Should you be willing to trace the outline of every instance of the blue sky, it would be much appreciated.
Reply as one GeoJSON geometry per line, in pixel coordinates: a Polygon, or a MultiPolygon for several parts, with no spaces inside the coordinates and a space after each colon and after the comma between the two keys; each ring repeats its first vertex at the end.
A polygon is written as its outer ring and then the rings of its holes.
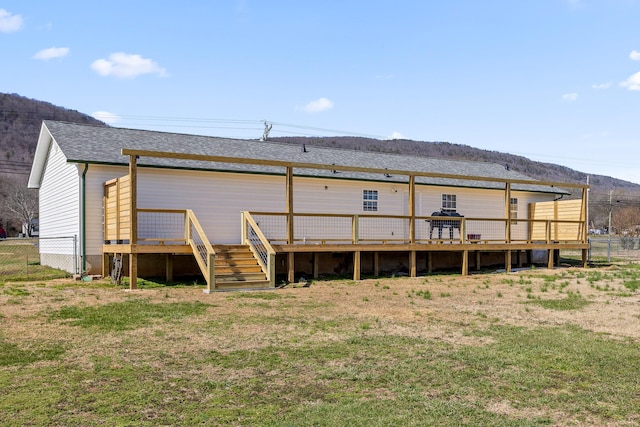
{"type": "Polygon", "coordinates": [[[535,160],[561,164],[585,172],[640,182],[640,0],[402,0],[282,1],[278,0],[76,1],[0,0],[0,92],[15,93],[101,117],[116,126],[257,139],[262,135],[263,120],[273,123],[272,136],[300,135],[321,136],[344,134],[448,142],[522,155],[535,160]]]}

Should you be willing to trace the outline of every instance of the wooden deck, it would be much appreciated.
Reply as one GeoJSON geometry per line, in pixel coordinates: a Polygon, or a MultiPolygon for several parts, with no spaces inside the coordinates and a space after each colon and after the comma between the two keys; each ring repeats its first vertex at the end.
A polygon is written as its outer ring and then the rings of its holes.
{"type": "MultiPolygon", "coordinates": [[[[305,215],[321,224],[324,218],[341,218],[351,226],[340,236],[314,235],[306,221],[305,237],[290,243],[282,242],[287,238],[272,230],[281,230],[285,214],[243,212],[242,241],[239,245],[210,244],[192,212],[185,210],[163,210],[139,209],[139,221],[146,234],[135,245],[116,240],[105,242],[103,249],[105,270],[109,266],[111,257],[118,255],[126,256],[134,264],[137,254],[166,254],[166,280],[173,281],[173,259],[170,255],[194,255],[207,284],[207,292],[234,289],[262,289],[276,287],[276,259],[284,260],[279,273],[284,269],[287,282],[294,282],[297,273],[316,278],[319,274],[319,254],[340,254],[348,256],[354,279],[359,280],[362,273],[362,259],[365,253],[373,266],[368,269],[376,276],[381,273],[380,258],[392,254],[407,266],[408,274],[414,278],[420,269],[430,272],[434,270],[433,259],[439,254],[453,254],[459,257],[458,268],[461,275],[469,274],[470,264],[480,270],[484,258],[491,254],[494,265],[496,254],[502,254],[505,270],[510,271],[514,265],[521,266],[523,255],[536,251],[546,251],[548,267],[552,267],[557,261],[555,254],[561,250],[581,251],[585,266],[588,245],[581,232],[583,224],[572,221],[548,220],[519,220],[520,227],[526,227],[528,239],[507,239],[509,231],[500,220],[503,235],[482,239],[482,233],[473,233],[473,240],[464,232],[468,222],[496,223],[497,219],[460,219],[459,229],[452,239],[417,239],[413,243],[398,239],[360,240],[359,236],[367,233],[360,225],[361,216],[353,215],[305,215]],[[296,257],[306,257],[313,265],[305,271],[296,271],[296,257]],[[254,217],[262,218],[266,230],[260,228],[254,217]],[[179,230],[184,234],[178,238],[170,230],[179,230]],[[156,225],[145,223],[161,217],[156,225]],[[280,218],[274,224],[264,218],[280,218]],[[566,240],[556,240],[559,236],[566,240]]],[[[398,221],[409,222],[410,217],[369,216],[366,221],[391,222],[392,226],[398,226],[398,221]]],[[[374,228],[384,234],[387,227],[378,225],[374,228]]]]}
{"type": "MultiPolygon", "coordinates": [[[[566,249],[582,251],[582,262],[586,265],[587,250],[586,203],[587,185],[440,174],[418,171],[387,170],[363,167],[314,164],[156,152],[123,149],[122,153],[129,156],[129,175],[106,182],[104,186],[104,270],[109,266],[108,258],[116,253],[129,257],[130,288],[135,288],[138,274],[138,256],[145,254],[167,254],[167,278],[172,274],[171,254],[192,254],[207,284],[207,292],[218,290],[225,286],[248,284],[275,286],[276,274],[285,268],[287,281],[294,281],[296,272],[296,257],[314,254],[352,254],[352,270],[354,279],[360,279],[362,254],[373,254],[374,273],[378,271],[378,261],[381,255],[406,253],[409,275],[416,276],[418,255],[427,257],[428,271],[432,268],[431,261],[434,254],[456,254],[460,256],[457,266],[463,276],[469,272],[469,258],[472,254],[477,267],[485,253],[500,253],[504,255],[504,266],[507,271],[511,270],[513,254],[539,250],[548,252],[548,265],[553,267],[556,251],[566,249]],[[247,272],[246,278],[225,283],[225,275],[234,269],[239,270],[238,265],[221,265],[220,259],[227,258],[231,248],[213,244],[192,210],[184,209],[142,209],[138,207],[137,186],[137,160],[139,156],[187,159],[213,162],[227,162],[266,165],[283,168],[285,173],[284,191],[286,195],[285,212],[242,212],[241,244],[246,259],[250,253],[261,271],[259,279],[257,271],[247,272]],[[390,215],[311,213],[294,212],[293,195],[293,167],[304,169],[326,169],[383,174],[404,175],[408,178],[407,215],[390,215]],[[504,184],[504,216],[500,218],[477,218],[451,217],[443,224],[442,217],[420,216],[416,213],[416,176],[465,180],[500,182],[504,184]],[[582,189],[582,199],[530,203],[527,218],[513,218],[510,206],[512,184],[534,184],[538,186],[564,186],[582,189]],[[434,225],[438,228],[434,239],[434,225]]],[[[313,275],[317,274],[319,257],[313,256],[313,275]]]]}

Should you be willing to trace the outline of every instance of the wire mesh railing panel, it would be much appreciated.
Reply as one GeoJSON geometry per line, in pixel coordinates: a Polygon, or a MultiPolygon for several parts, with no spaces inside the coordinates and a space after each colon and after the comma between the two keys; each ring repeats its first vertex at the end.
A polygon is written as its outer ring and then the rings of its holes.
{"type": "Polygon", "coordinates": [[[260,260],[263,267],[268,266],[270,261],[268,259],[269,255],[267,249],[260,238],[258,234],[251,224],[247,224],[247,239],[250,245],[258,256],[260,260]]]}
{"type": "Polygon", "coordinates": [[[480,241],[488,243],[494,242],[495,243],[504,243],[506,240],[506,226],[504,220],[494,221],[478,219],[467,219],[465,222],[465,226],[466,240],[471,242],[476,241],[480,241]]]}
{"type": "Polygon", "coordinates": [[[189,234],[194,245],[196,249],[196,255],[203,264],[208,267],[208,263],[209,259],[208,255],[207,246],[205,243],[204,236],[201,236],[198,229],[194,223],[190,221],[189,224],[189,234]]]}
{"type": "Polygon", "coordinates": [[[296,242],[309,243],[324,242],[328,241],[335,242],[351,242],[352,238],[353,216],[316,216],[294,215],[294,239],[296,242]]]}
{"type": "Polygon", "coordinates": [[[365,216],[358,218],[358,236],[359,240],[364,242],[369,241],[394,241],[409,242],[410,238],[409,233],[409,227],[410,219],[399,217],[371,217],[365,216]]]}
{"type": "Polygon", "coordinates": [[[184,243],[185,238],[184,233],[185,225],[184,227],[185,216],[184,212],[143,211],[142,211],[138,211],[138,240],[161,241],[165,243],[184,243]]]}
{"type": "Polygon", "coordinates": [[[510,226],[511,240],[513,242],[528,242],[530,237],[529,228],[530,230],[529,222],[520,220],[521,221],[512,221],[510,226]]]}
{"type": "Polygon", "coordinates": [[[424,235],[426,240],[461,240],[461,234],[464,218],[433,217],[430,217],[424,220],[425,224],[424,235]]]}
{"type": "Polygon", "coordinates": [[[284,214],[274,215],[251,214],[260,229],[266,238],[271,242],[285,242],[287,238],[287,228],[286,217],[284,214]]]}
{"type": "Polygon", "coordinates": [[[424,242],[429,240],[430,223],[427,219],[423,218],[416,218],[415,225],[415,238],[417,242],[424,242]]]}

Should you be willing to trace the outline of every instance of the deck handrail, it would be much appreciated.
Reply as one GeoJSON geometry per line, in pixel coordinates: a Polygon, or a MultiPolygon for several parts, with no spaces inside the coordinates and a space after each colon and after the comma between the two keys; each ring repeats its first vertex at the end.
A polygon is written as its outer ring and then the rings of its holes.
{"type": "Polygon", "coordinates": [[[215,287],[215,251],[208,239],[197,218],[192,210],[188,209],[185,212],[185,233],[186,239],[192,249],[195,258],[203,274],[207,283],[207,287],[206,292],[211,292],[215,287]]]}
{"type": "Polygon", "coordinates": [[[242,215],[242,239],[243,243],[248,245],[263,270],[267,276],[271,287],[275,287],[275,268],[276,252],[273,248],[255,220],[249,212],[243,210],[242,215]]]}
{"type": "MultiPolygon", "coordinates": [[[[415,243],[446,240],[464,243],[491,243],[508,243],[506,230],[510,228],[510,241],[533,243],[572,242],[587,243],[584,234],[584,220],[563,219],[507,218],[455,217],[429,216],[415,216],[416,226],[419,221],[439,221],[448,223],[444,227],[456,226],[455,238],[451,237],[450,230],[446,230],[446,238],[429,235],[429,226],[421,232],[421,236],[415,238],[415,243]],[[474,228],[484,228],[482,237],[474,228]],[[519,234],[514,232],[518,226],[519,234]]],[[[408,243],[411,238],[408,231],[412,217],[408,215],[344,214],[301,213],[296,211],[294,218],[310,218],[304,223],[307,228],[301,233],[300,221],[295,221],[293,243],[324,242],[336,241],[353,243],[378,241],[408,243]],[[367,229],[363,222],[377,219],[392,220],[393,225],[388,229],[395,229],[396,233],[390,235],[378,237],[366,235],[367,229]],[[321,227],[313,229],[316,223],[313,218],[338,221],[340,231],[336,231],[336,226],[329,234],[321,227]],[[403,237],[397,232],[404,233],[403,237]]],[[[262,217],[261,221],[269,221],[268,218],[278,217],[281,219],[271,224],[278,224],[270,236],[268,225],[260,226],[268,241],[279,242],[285,241],[281,222],[287,218],[287,214],[283,212],[249,212],[254,219],[262,217]]],[[[377,232],[369,230],[369,234],[377,232]]]]}

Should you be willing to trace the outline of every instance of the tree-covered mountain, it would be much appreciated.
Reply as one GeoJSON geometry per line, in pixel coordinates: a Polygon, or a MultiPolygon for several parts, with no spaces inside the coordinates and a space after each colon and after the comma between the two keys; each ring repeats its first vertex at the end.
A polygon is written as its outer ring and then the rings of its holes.
{"type": "Polygon", "coordinates": [[[102,125],[106,124],[85,114],[46,102],[32,99],[15,94],[0,93],[0,175],[24,182],[29,173],[36,146],[41,125],[43,120],[54,120],[102,125]]]}
{"type": "MultiPolygon", "coordinates": [[[[588,174],[591,188],[590,218],[596,227],[601,227],[613,205],[620,206],[630,201],[632,206],[640,206],[635,200],[640,200],[640,185],[606,176],[590,174],[586,171],[577,171],[557,164],[538,162],[516,155],[445,142],[434,142],[403,140],[382,140],[360,137],[344,136],[342,137],[287,137],[271,138],[271,140],[288,143],[314,145],[378,152],[449,159],[489,162],[508,165],[511,169],[540,180],[561,182],[586,183],[588,174]]],[[[0,208],[4,203],[8,188],[26,184],[34,154],[42,121],[47,119],[100,125],[106,125],[88,115],[46,102],[28,98],[15,94],[0,93],[0,208]]],[[[3,216],[2,209],[0,209],[0,222],[3,216]]]]}

